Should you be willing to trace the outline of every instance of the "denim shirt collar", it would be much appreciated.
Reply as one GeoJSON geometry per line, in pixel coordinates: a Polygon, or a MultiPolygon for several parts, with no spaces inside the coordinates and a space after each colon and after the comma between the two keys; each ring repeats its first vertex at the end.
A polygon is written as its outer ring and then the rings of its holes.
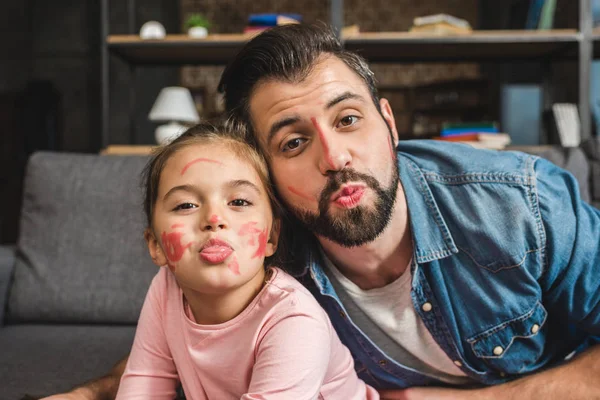
{"type": "Polygon", "coordinates": [[[414,247],[414,257],[418,264],[441,259],[457,253],[458,249],[449,230],[421,169],[412,161],[402,153],[398,153],[398,160],[400,171],[400,179],[406,199],[414,247]]]}

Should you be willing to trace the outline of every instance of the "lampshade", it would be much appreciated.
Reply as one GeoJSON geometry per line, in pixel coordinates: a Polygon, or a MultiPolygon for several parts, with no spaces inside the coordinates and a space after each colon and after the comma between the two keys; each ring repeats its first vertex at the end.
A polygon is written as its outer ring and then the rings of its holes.
{"type": "Polygon", "coordinates": [[[197,123],[200,119],[196,107],[189,90],[183,87],[165,87],[160,92],[149,114],[149,119],[153,121],[176,121],[192,123],[197,123]]]}

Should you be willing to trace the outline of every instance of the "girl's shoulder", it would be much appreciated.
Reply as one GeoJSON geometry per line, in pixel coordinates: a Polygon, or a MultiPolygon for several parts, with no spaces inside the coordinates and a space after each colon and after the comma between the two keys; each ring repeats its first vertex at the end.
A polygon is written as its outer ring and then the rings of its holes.
{"type": "Polygon", "coordinates": [[[266,287],[271,297],[277,299],[284,306],[293,308],[297,311],[302,311],[310,313],[315,316],[319,316],[323,315],[324,311],[312,294],[295,278],[278,267],[270,267],[270,275],[266,287]]]}

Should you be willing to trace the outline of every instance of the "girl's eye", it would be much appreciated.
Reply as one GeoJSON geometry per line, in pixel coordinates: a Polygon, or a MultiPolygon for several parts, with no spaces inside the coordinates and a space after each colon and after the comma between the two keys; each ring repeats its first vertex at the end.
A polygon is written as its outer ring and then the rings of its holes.
{"type": "Polygon", "coordinates": [[[284,145],[283,149],[284,153],[286,151],[292,151],[298,148],[307,139],[300,138],[296,138],[289,141],[284,145]]]}
{"type": "Polygon", "coordinates": [[[198,207],[194,204],[190,203],[184,203],[180,204],[174,208],[174,211],[181,210],[185,210],[194,208],[198,207]]]}
{"type": "Polygon", "coordinates": [[[358,119],[358,117],[353,115],[349,115],[340,119],[340,124],[344,127],[353,125],[358,119]]]}
{"type": "Polygon", "coordinates": [[[243,199],[234,199],[228,204],[235,207],[242,207],[251,205],[252,204],[248,201],[243,199]]]}

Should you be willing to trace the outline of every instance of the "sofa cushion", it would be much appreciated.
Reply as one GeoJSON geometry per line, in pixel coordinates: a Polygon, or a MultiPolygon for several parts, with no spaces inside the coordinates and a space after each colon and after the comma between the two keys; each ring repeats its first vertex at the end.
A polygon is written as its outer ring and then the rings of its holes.
{"type": "Polygon", "coordinates": [[[140,174],[148,158],[144,156],[110,156],[41,152],[33,155],[28,162],[24,185],[24,193],[14,274],[9,296],[7,319],[12,322],[118,323],[136,323],[149,283],[157,271],[149,256],[143,237],[145,223],[142,207],[142,194],[140,174]]]}
{"type": "Polygon", "coordinates": [[[79,384],[106,374],[114,364],[127,355],[130,350],[135,332],[135,326],[93,326],[53,325],[20,325],[5,326],[0,331],[0,375],[2,379],[0,394],[1,399],[18,399],[27,394],[39,397],[66,391],[79,384]]]}

